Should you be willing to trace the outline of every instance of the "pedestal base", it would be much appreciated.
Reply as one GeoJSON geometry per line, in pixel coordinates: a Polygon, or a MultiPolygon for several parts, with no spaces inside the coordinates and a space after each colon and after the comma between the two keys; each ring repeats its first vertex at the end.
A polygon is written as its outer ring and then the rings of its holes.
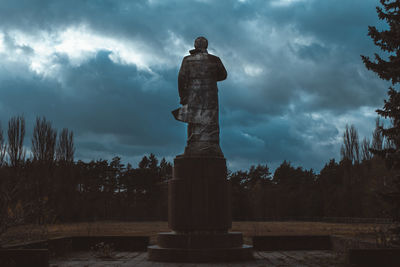
{"type": "Polygon", "coordinates": [[[148,247],[148,256],[150,261],[171,262],[217,262],[240,261],[248,261],[253,259],[252,250],[252,246],[242,245],[242,234],[237,232],[209,234],[179,234],[172,232],[168,233],[160,233],[158,236],[158,245],[148,247]]]}
{"type": "Polygon", "coordinates": [[[152,261],[173,262],[199,262],[244,261],[253,259],[251,246],[243,245],[242,233],[228,232],[231,227],[230,186],[227,176],[226,162],[223,157],[197,157],[179,156],[174,159],[173,179],[169,180],[169,226],[174,232],[158,234],[157,245],[148,247],[148,259],[152,261]]]}
{"type": "Polygon", "coordinates": [[[169,228],[178,232],[201,231],[215,231],[226,232],[231,226],[231,212],[230,185],[227,179],[227,175],[226,162],[224,158],[212,157],[177,157],[174,161],[173,176],[168,185],[169,189],[168,196],[169,201],[168,205],[169,211],[169,228]]]}

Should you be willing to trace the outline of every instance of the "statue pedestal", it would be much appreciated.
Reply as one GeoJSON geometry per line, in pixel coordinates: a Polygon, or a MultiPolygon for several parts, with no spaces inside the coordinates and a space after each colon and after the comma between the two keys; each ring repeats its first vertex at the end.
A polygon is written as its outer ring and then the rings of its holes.
{"type": "Polygon", "coordinates": [[[193,157],[177,156],[174,161],[173,179],[169,180],[169,226],[174,232],[158,234],[158,245],[148,247],[149,260],[155,261],[178,262],[200,262],[252,260],[252,248],[243,244],[242,233],[227,232],[231,225],[231,206],[229,181],[227,181],[226,162],[223,157],[193,157]]]}

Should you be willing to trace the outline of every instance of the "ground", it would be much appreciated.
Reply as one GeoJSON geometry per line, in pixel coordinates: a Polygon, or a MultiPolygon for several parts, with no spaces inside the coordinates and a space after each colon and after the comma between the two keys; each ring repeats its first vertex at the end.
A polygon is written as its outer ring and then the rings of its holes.
{"type": "MultiPolygon", "coordinates": [[[[56,224],[38,227],[30,225],[17,227],[9,230],[6,235],[2,235],[2,241],[9,240],[9,244],[24,241],[35,240],[65,236],[72,236],[81,235],[85,236],[106,235],[141,236],[150,236],[150,243],[155,244],[156,233],[170,231],[167,222],[121,222],[105,221],[99,222],[70,223],[56,224]]],[[[249,244],[253,243],[250,237],[264,235],[334,235],[368,241],[374,243],[377,230],[387,226],[383,224],[356,224],[313,222],[233,222],[231,231],[241,231],[244,235],[244,243],[249,244]]],[[[333,251],[294,251],[260,252],[255,251],[256,260],[251,262],[214,264],[210,266],[334,266],[344,266],[344,254],[333,251]]],[[[79,252],[70,254],[67,258],[50,258],[50,266],[64,267],[69,266],[88,266],[92,267],[117,266],[209,266],[209,264],[168,264],[147,262],[147,252],[116,252],[111,259],[99,259],[90,252],[79,252]]]]}
{"type": "Polygon", "coordinates": [[[216,267],[218,266],[241,267],[247,266],[251,267],[272,266],[294,266],[298,267],[303,266],[311,266],[315,267],[324,266],[344,266],[344,257],[331,251],[281,251],[279,252],[254,252],[255,260],[246,262],[228,263],[159,263],[147,261],[147,253],[143,252],[122,252],[116,253],[113,259],[104,260],[95,258],[89,252],[76,253],[66,258],[51,259],[50,263],[50,267],[83,267],[87,266],[94,267],[118,267],[129,266],[148,267],[152,266],[157,267],[173,267],[177,266],[181,267],[210,266],[216,267]]]}
{"type": "MultiPolygon", "coordinates": [[[[88,236],[99,235],[117,235],[140,236],[150,236],[150,243],[155,243],[155,238],[158,232],[169,232],[168,222],[123,222],[103,221],[101,222],[94,222],[72,223],[55,224],[38,227],[29,225],[17,227],[9,230],[7,234],[2,236],[2,240],[8,240],[8,243],[18,243],[21,241],[67,236],[84,235],[88,236]]],[[[256,222],[250,221],[248,222],[233,222],[231,231],[238,231],[243,233],[244,237],[244,243],[251,244],[251,237],[262,235],[303,235],[307,234],[320,235],[335,235],[353,237],[374,242],[377,230],[387,226],[383,224],[365,224],[357,223],[353,224],[337,223],[313,222],[256,222]]]]}

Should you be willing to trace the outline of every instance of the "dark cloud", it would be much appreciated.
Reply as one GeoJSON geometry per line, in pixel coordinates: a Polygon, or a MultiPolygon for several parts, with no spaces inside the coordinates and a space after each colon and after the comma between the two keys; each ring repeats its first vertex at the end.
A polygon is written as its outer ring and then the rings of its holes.
{"type": "Polygon", "coordinates": [[[183,151],[185,139],[185,125],[174,120],[169,112],[178,106],[177,73],[181,60],[197,36],[204,35],[209,39],[210,51],[221,57],[228,71],[228,80],[220,83],[221,123],[221,144],[232,169],[245,168],[252,164],[267,162],[275,167],[285,159],[308,168],[320,169],[329,158],[338,157],[341,131],[346,123],[360,125],[361,135],[369,135],[373,124],[373,116],[364,112],[381,106],[385,97],[386,84],[364,68],[359,54],[371,55],[377,50],[367,35],[367,25],[380,25],[375,12],[376,0],[330,1],[318,1],[314,0],[296,1],[288,5],[273,5],[278,1],[177,1],[146,0],[138,1],[50,1],[12,0],[0,2],[0,35],[4,48],[0,53],[0,119],[4,125],[11,115],[24,114],[30,126],[36,116],[46,116],[59,129],[66,126],[75,132],[78,158],[87,159],[121,155],[129,160],[137,160],[145,153],[152,152],[170,159],[183,151]],[[81,52],[78,61],[65,51],[42,51],[39,44],[60,43],[60,34],[68,29],[82,26],[94,36],[116,40],[113,45],[137,45],[129,57],[143,57],[144,61],[125,62],[127,55],[119,55],[110,47],[81,52]],[[16,33],[33,36],[38,44],[20,42],[16,33]],[[121,56],[122,61],[112,59],[121,56]]]}
{"type": "MultiPolygon", "coordinates": [[[[108,153],[139,154],[148,153],[150,148],[153,152],[163,152],[166,157],[171,153],[177,152],[178,145],[184,145],[184,135],[181,125],[174,122],[170,111],[177,105],[175,88],[170,85],[175,83],[168,79],[175,79],[176,74],[166,70],[160,78],[151,80],[150,74],[140,71],[134,66],[125,66],[112,63],[108,56],[110,52],[100,51],[93,59],[77,67],[65,65],[63,84],[42,78],[28,71],[21,75],[24,79],[2,80],[2,98],[8,101],[2,101],[2,116],[1,121],[7,121],[10,116],[18,114],[25,114],[28,126],[33,123],[35,116],[45,116],[52,121],[57,128],[68,127],[77,134],[78,153],[81,145],[86,149],[91,149],[108,153]],[[157,90],[150,90],[146,87],[157,88],[157,90]],[[85,137],[90,135],[90,141],[85,137]],[[114,142],[114,147],[108,145],[114,142]],[[84,141],[80,142],[81,136],[84,141]]],[[[32,130],[29,126],[27,137],[29,137],[32,130]]]]}

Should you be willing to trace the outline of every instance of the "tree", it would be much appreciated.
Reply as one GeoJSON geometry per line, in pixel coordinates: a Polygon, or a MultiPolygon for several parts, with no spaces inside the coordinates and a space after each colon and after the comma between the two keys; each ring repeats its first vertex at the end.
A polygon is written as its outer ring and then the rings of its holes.
{"type": "Polygon", "coordinates": [[[71,162],[73,162],[74,158],[74,154],[75,150],[73,138],[73,132],[68,130],[67,128],[64,128],[59,135],[56,152],[56,157],[58,161],[71,162]]]}
{"type": "Polygon", "coordinates": [[[278,216],[306,216],[310,214],[311,210],[309,203],[310,203],[312,195],[310,192],[313,192],[312,186],[315,180],[315,175],[312,170],[303,170],[301,166],[296,168],[291,165],[291,163],[285,160],[275,171],[273,176],[273,180],[279,193],[275,195],[276,201],[276,208],[278,216]]]}
{"type": "Polygon", "coordinates": [[[264,181],[262,182],[270,181],[272,180],[271,173],[267,164],[263,165],[258,164],[256,167],[254,165],[250,167],[248,174],[249,182],[254,184],[255,183],[259,181],[264,181]]]}
{"type": "Polygon", "coordinates": [[[173,168],[171,163],[166,161],[165,157],[164,159],[163,157],[160,163],[160,177],[162,181],[166,181],[172,178],[172,170],[173,168]]]}
{"type": "Polygon", "coordinates": [[[4,164],[6,151],[7,150],[7,146],[5,142],[3,134],[3,131],[0,124],[0,167],[4,164]]]}
{"type": "Polygon", "coordinates": [[[373,137],[371,147],[371,151],[378,151],[382,149],[383,143],[383,137],[381,132],[380,129],[382,126],[382,124],[379,117],[377,117],[376,121],[376,125],[375,129],[373,133],[373,137]]]}
{"type": "MultiPolygon", "coordinates": [[[[388,92],[389,99],[384,101],[383,109],[375,110],[380,116],[390,119],[391,125],[387,128],[379,125],[379,129],[382,135],[387,141],[387,145],[381,149],[373,150],[374,153],[383,157],[389,168],[400,170],[400,92],[395,89],[395,85],[400,84],[400,1],[396,0],[379,0],[383,8],[379,7],[376,8],[380,20],[385,20],[390,29],[379,31],[375,26],[369,26],[368,34],[373,40],[375,44],[384,52],[389,54],[387,59],[384,59],[376,53],[374,61],[365,56],[361,56],[364,63],[368,70],[372,70],[382,79],[391,82],[392,86],[389,87],[388,92]]],[[[400,186],[396,186],[393,191],[387,194],[386,197],[392,204],[394,208],[392,214],[394,220],[400,223],[400,186]]],[[[399,174],[396,178],[395,184],[400,185],[400,177],[399,174]]],[[[398,235],[400,238],[400,226],[398,226],[398,235]]]]}
{"type": "Polygon", "coordinates": [[[247,184],[248,178],[248,172],[240,170],[229,174],[229,180],[231,185],[232,197],[232,217],[236,220],[245,220],[249,219],[250,215],[249,209],[250,205],[250,202],[248,198],[248,188],[247,184]]]}
{"type": "Polygon", "coordinates": [[[148,156],[143,156],[142,160],[139,162],[138,166],[140,169],[144,169],[149,167],[150,162],[148,158],[146,157],[148,156]]]}
{"type": "Polygon", "coordinates": [[[343,144],[341,148],[341,153],[342,159],[351,161],[353,163],[359,163],[360,159],[360,154],[358,133],[354,125],[351,125],[350,127],[346,124],[345,132],[343,134],[343,144]]]}
{"type": "Polygon", "coordinates": [[[380,20],[385,20],[389,26],[389,30],[380,31],[374,26],[368,26],[368,35],[372,38],[374,42],[382,51],[390,53],[388,60],[385,60],[375,52],[375,59],[373,62],[368,56],[361,56],[364,63],[368,70],[371,70],[378,74],[380,78],[392,82],[393,85],[400,82],[400,37],[399,39],[400,31],[400,2],[395,0],[380,0],[381,5],[383,6],[384,10],[380,7],[376,8],[380,20]]]}
{"type": "Polygon", "coordinates": [[[248,196],[247,198],[250,204],[249,209],[251,212],[251,217],[254,219],[265,219],[266,215],[271,215],[270,199],[270,194],[272,186],[272,180],[271,173],[267,164],[263,165],[259,164],[256,166],[252,165],[247,173],[246,178],[247,178],[246,185],[248,192],[248,196]]]}
{"type": "Polygon", "coordinates": [[[25,160],[25,156],[26,152],[23,146],[23,144],[25,133],[25,120],[23,116],[15,116],[10,119],[8,123],[8,149],[7,149],[10,161],[11,166],[15,167],[21,164],[25,160]]]}
{"type": "Polygon", "coordinates": [[[34,160],[45,162],[53,162],[55,155],[55,149],[57,133],[52,127],[51,122],[47,121],[45,117],[36,117],[36,123],[34,127],[32,142],[32,151],[34,160]]]}
{"type": "Polygon", "coordinates": [[[108,191],[115,192],[117,188],[119,193],[121,190],[121,177],[124,170],[124,164],[121,163],[121,158],[117,156],[115,156],[112,160],[109,165],[110,173],[107,181],[110,188],[110,190],[108,191]]]}
{"type": "Polygon", "coordinates": [[[386,144],[382,150],[380,150],[374,152],[384,157],[389,167],[400,170],[400,93],[395,90],[394,88],[390,87],[388,92],[389,96],[389,100],[385,100],[385,103],[383,109],[378,109],[377,112],[380,115],[386,118],[390,118],[391,123],[391,127],[385,129],[383,126],[379,127],[383,137],[387,140],[386,144]]]}
{"type": "Polygon", "coordinates": [[[158,163],[158,159],[156,157],[152,152],[149,156],[149,162],[148,167],[152,170],[157,170],[158,163]]]}
{"type": "Polygon", "coordinates": [[[373,40],[375,44],[383,51],[389,53],[388,60],[384,59],[375,52],[375,61],[365,56],[361,56],[366,68],[378,74],[380,78],[391,82],[393,84],[389,88],[388,93],[389,99],[384,101],[384,105],[383,109],[378,109],[376,113],[385,118],[389,118],[391,122],[391,127],[385,128],[377,122],[377,127],[384,138],[388,140],[389,145],[381,149],[374,149],[373,152],[384,157],[389,166],[400,170],[400,93],[393,87],[400,82],[400,1],[386,0],[379,0],[383,8],[377,7],[378,16],[380,20],[385,20],[389,26],[388,30],[379,31],[376,27],[370,25],[368,34],[373,40]]]}
{"type": "Polygon", "coordinates": [[[296,170],[292,165],[291,167],[291,163],[284,160],[282,164],[275,170],[273,177],[273,182],[279,185],[284,184],[288,185],[297,183],[298,181],[296,178],[296,170]]]}
{"type": "Polygon", "coordinates": [[[370,148],[371,144],[369,139],[365,137],[364,138],[361,144],[361,151],[362,159],[363,161],[370,160],[372,157],[372,153],[371,155],[370,148]]]}

